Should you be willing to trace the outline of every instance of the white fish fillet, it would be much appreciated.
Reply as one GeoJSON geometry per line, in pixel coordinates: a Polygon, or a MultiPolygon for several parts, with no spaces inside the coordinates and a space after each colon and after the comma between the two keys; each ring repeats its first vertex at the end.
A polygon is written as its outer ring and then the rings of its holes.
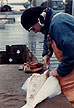
{"type": "Polygon", "coordinates": [[[51,98],[55,96],[60,94],[61,92],[61,88],[57,79],[58,78],[56,78],[52,76],[51,76],[47,78],[47,72],[44,72],[46,73],[39,75],[41,74],[34,74],[29,78],[27,82],[27,86],[25,86],[25,83],[22,88],[22,89],[26,89],[24,88],[27,87],[27,104],[26,104],[22,107],[20,108],[34,108],[37,104],[41,102],[48,97],[51,98]]]}
{"type": "Polygon", "coordinates": [[[44,83],[48,77],[48,72],[46,70],[44,74],[39,74],[35,73],[30,77],[29,77],[22,87],[22,90],[23,88],[26,92],[27,90],[27,97],[26,95],[27,99],[27,103],[29,103],[30,104],[34,99],[41,87],[44,83]]]}

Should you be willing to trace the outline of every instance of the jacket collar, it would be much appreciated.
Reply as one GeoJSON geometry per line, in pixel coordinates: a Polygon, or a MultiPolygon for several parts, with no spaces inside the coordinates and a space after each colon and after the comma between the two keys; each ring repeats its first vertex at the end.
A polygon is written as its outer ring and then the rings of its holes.
{"type": "Polygon", "coordinates": [[[51,21],[52,18],[57,12],[50,8],[48,8],[46,13],[46,17],[44,22],[46,33],[48,33],[49,28],[51,21]]]}

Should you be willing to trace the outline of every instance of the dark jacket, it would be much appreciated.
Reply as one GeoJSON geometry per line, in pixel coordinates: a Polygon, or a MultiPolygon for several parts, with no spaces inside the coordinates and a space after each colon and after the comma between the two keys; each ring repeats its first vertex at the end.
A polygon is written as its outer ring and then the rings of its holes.
{"type": "MultiPolygon", "coordinates": [[[[49,24],[49,28],[48,33],[50,34],[51,38],[51,39],[55,41],[58,48],[59,49],[63,52],[63,56],[62,61],[59,65],[57,69],[58,74],[63,77],[70,73],[74,68],[74,17],[73,17],[68,14],[64,13],[60,14],[54,18],[52,22],[51,21],[52,18],[55,12],[56,11],[51,10],[52,12],[50,13],[52,13],[49,18],[49,22],[48,22],[49,24]]],[[[47,52],[47,47],[45,42],[44,44],[44,48],[45,46],[44,52],[47,52]]]]}

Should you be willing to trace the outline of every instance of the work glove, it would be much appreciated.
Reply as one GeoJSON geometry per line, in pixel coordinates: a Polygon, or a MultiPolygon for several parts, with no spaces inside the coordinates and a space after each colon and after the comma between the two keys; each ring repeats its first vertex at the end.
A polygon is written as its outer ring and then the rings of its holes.
{"type": "Polygon", "coordinates": [[[45,55],[43,58],[44,65],[45,65],[47,69],[49,68],[50,60],[50,59],[49,55],[45,55]]]}

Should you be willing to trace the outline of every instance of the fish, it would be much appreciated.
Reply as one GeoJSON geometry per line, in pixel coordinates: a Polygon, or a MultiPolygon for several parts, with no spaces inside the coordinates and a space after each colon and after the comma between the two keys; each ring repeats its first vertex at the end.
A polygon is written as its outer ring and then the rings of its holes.
{"type": "Polygon", "coordinates": [[[23,85],[22,88],[24,90],[27,92],[26,101],[27,101],[25,105],[20,108],[35,108],[37,104],[38,104],[44,100],[48,97],[51,98],[57,95],[61,94],[61,87],[57,78],[53,76],[49,76],[48,73],[48,71],[46,71],[42,74],[36,74],[38,73],[31,74],[33,75],[29,77],[23,85]]]}
{"type": "Polygon", "coordinates": [[[43,71],[43,64],[38,62],[29,62],[31,63],[28,62],[26,63],[24,63],[24,72],[28,72],[26,73],[33,72],[33,73],[40,72],[42,69],[43,71]]]}

